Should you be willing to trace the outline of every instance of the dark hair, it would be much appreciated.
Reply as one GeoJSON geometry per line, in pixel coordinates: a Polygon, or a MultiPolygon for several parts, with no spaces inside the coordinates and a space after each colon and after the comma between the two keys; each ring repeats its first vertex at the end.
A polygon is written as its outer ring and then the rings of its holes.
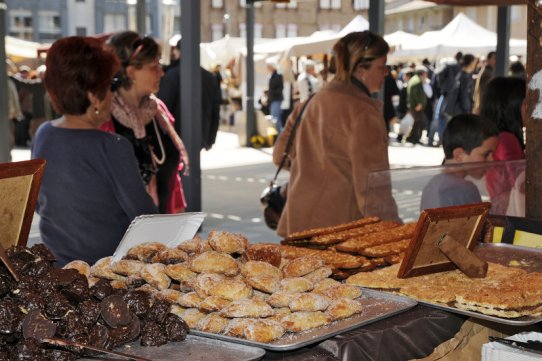
{"type": "Polygon", "coordinates": [[[475,148],[481,146],[484,141],[491,137],[498,136],[498,129],[492,122],[480,116],[473,114],[461,114],[453,117],[448,123],[444,131],[442,143],[446,159],[452,159],[454,149],[459,148],[463,148],[465,152],[469,154],[475,148]]]}
{"type": "Polygon", "coordinates": [[[486,60],[492,58],[496,56],[496,52],[495,51],[491,51],[487,54],[486,59],[486,60]]]}
{"type": "Polygon", "coordinates": [[[107,44],[113,48],[121,63],[121,67],[118,76],[122,87],[129,89],[132,85],[130,80],[126,73],[126,68],[129,66],[133,66],[137,69],[139,69],[144,65],[152,62],[161,56],[161,46],[151,37],[145,36],[141,36],[137,33],[133,31],[124,31],[115,34],[109,38],[107,44]]]}
{"type": "Polygon", "coordinates": [[[475,61],[475,56],[471,54],[466,54],[462,57],[462,61],[461,66],[463,67],[467,67],[475,61]]]}
{"type": "Polygon", "coordinates": [[[521,61],[515,61],[509,65],[509,72],[511,76],[520,77],[524,77],[525,75],[525,68],[521,61]]]}
{"type": "Polygon", "coordinates": [[[350,78],[357,66],[361,65],[366,68],[369,68],[373,60],[385,55],[389,52],[389,46],[385,40],[378,34],[368,31],[354,32],[348,34],[339,40],[333,47],[335,61],[336,71],[335,79],[341,81],[350,82],[350,78]]]}
{"type": "Polygon", "coordinates": [[[103,46],[103,42],[96,38],[76,36],[62,38],[55,41],[48,51],[46,61],[45,86],[50,96],[55,111],[61,114],[76,115],[84,114],[90,105],[87,92],[94,94],[100,99],[104,99],[111,85],[111,81],[119,66],[118,61],[114,53],[103,46]]]}
{"type": "Polygon", "coordinates": [[[520,78],[514,77],[501,77],[494,77],[487,85],[481,102],[480,115],[492,121],[497,127],[500,132],[510,132],[514,134],[524,149],[523,126],[521,108],[526,95],[526,81],[520,78]]]}

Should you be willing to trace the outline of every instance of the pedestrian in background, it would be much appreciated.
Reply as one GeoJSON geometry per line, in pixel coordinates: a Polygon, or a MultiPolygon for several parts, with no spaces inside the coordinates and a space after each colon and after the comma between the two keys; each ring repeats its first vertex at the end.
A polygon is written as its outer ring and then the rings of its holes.
{"type": "MultiPolygon", "coordinates": [[[[282,237],[294,232],[353,221],[364,216],[369,171],[389,170],[387,133],[382,114],[382,102],[371,97],[371,93],[380,91],[387,71],[386,63],[389,46],[380,35],[367,31],[350,33],[334,44],[336,76],[316,93],[309,101],[296,132],[290,156],[291,161],[287,200],[276,232],[282,237]]],[[[384,219],[397,219],[396,209],[389,184],[382,184],[380,216],[384,219]]],[[[278,164],[282,156],[300,107],[297,107],[290,117],[283,132],[279,137],[273,153],[273,161],[278,164]]]]}
{"type": "Polygon", "coordinates": [[[282,118],[282,112],[281,105],[284,98],[283,91],[284,85],[283,80],[283,76],[277,72],[277,64],[275,60],[271,58],[266,60],[267,69],[269,73],[268,86],[268,94],[270,114],[274,119],[276,123],[277,132],[281,133],[283,127],[282,118]]]}
{"type": "Polygon", "coordinates": [[[319,89],[320,85],[317,75],[315,67],[316,66],[315,62],[311,60],[307,60],[304,65],[304,71],[300,73],[297,79],[297,84],[299,92],[299,101],[304,102],[319,89]]]}
{"type": "Polygon", "coordinates": [[[407,102],[408,108],[414,120],[412,128],[409,135],[406,139],[407,142],[414,144],[418,144],[421,138],[425,120],[424,110],[427,104],[428,98],[424,89],[424,84],[427,78],[427,69],[422,65],[415,67],[415,73],[409,81],[407,87],[407,102]]]}
{"type": "Polygon", "coordinates": [[[494,71],[496,64],[496,51],[492,51],[487,54],[484,66],[478,75],[475,82],[473,101],[473,113],[478,115],[480,111],[481,101],[483,99],[485,90],[489,82],[494,76],[494,71]]]}

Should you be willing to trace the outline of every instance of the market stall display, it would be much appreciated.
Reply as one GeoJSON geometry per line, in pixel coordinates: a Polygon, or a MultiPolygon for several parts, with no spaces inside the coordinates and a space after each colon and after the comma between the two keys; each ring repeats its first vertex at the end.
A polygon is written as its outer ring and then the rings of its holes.
{"type": "Polygon", "coordinates": [[[360,288],[343,284],[329,277],[333,271],[322,258],[309,254],[304,254],[294,258],[286,259],[272,250],[251,245],[243,235],[217,231],[211,231],[206,241],[197,237],[179,244],[173,248],[154,242],[142,243],[129,249],[121,260],[114,262],[108,257],[100,260],[91,267],[78,261],[65,267],[82,269],[92,283],[108,282],[115,287],[125,288],[147,293],[157,300],[165,300],[171,304],[171,312],[182,317],[196,334],[277,350],[294,349],[328,338],[340,332],[390,316],[416,305],[411,300],[370,291],[365,296],[360,288]]]}

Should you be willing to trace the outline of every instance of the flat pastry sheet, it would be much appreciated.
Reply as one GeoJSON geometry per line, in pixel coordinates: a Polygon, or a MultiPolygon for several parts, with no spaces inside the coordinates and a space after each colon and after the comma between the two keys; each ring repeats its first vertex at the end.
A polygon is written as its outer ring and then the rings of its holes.
{"type": "MultiPolygon", "coordinates": [[[[483,243],[477,245],[473,252],[478,256],[489,262],[497,263],[502,265],[516,267],[524,269],[529,272],[542,272],[542,250],[540,249],[523,247],[500,243],[483,243]]],[[[542,315],[534,316],[527,316],[515,318],[503,318],[495,316],[487,315],[477,312],[452,307],[442,304],[423,301],[418,301],[420,304],[447,311],[471,317],[490,321],[502,324],[517,326],[525,326],[534,324],[542,321],[542,315]]]]}
{"type": "Polygon", "coordinates": [[[297,349],[329,338],[345,332],[392,316],[403,312],[416,306],[417,302],[409,298],[377,291],[367,289],[363,289],[363,294],[358,300],[363,304],[363,312],[346,319],[335,321],[328,325],[299,333],[287,333],[281,338],[270,343],[262,343],[234,337],[217,334],[203,332],[195,330],[191,330],[191,334],[252,346],[274,351],[285,351],[297,349]]]}

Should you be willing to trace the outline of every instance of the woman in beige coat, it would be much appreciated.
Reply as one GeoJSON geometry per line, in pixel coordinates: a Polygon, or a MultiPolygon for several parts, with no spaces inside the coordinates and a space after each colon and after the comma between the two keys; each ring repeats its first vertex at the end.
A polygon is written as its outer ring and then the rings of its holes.
{"type": "MultiPolygon", "coordinates": [[[[365,216],[366,194],[368,172],[389,169],[387,133],[383,119],[381,101],[371,98],[371,93],[379,92],[387,72],[386,63],[389,46],[381,36],[368,31],[349,33],[334,45],[336,72],[334,79],[321,89],[309,102],[296,133],[290,154],[291,162],[287,201],[276,231],[281,236],[312,228],[330,226],[355,220],[365,216]]],[[[289,118],[285,129],[278,140],[274,152],[274,163],[279,163],[299,109],[299,106],[289,118]]],[[[379,214],[387,218],[396,218],[396,207],[388,184],[383,201],[392,214],[379,214]]]]}

